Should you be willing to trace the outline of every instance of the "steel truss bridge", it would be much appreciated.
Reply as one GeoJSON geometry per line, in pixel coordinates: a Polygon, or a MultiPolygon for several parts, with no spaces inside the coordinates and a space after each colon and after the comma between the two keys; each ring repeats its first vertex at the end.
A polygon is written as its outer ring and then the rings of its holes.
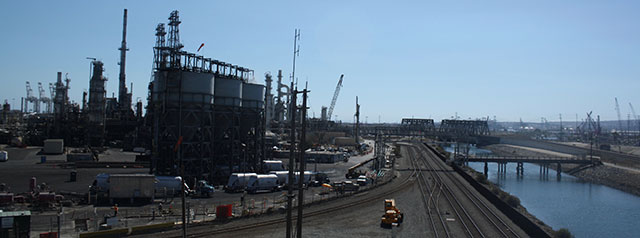
{"type": "Polygon", "coordinates": [[[487,121],[479,120],[442,120],[438,128],[436,127],[433,119],[426,119],[404,118],[400,124],[382,125],[378,124],[362,125],[360,127],[360,134],[380,134],[398,136],[434,137],[437,137],[445,139],[456,139],[480,136],[488,136],[490,135],[487,121]]]}

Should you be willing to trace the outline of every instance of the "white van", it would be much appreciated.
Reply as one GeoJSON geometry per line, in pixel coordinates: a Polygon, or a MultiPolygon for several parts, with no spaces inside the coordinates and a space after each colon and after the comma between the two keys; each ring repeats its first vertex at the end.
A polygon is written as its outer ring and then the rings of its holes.
{"type": "MultiPolygon", "coordinates": [[[[279,180],[277,180],[279,184],[288,184],[289,171],[271,171],[270,174],[276,175],[278,179],[279,180]]],[[[303,180],[303,184],[308,185],[311,179],[314,174],[314,172],[310,171],[305,171],[304,174],[303,180]]],[[[295,172],[293,180],[294,180],[294,186],[298,186],[298,178],[300,177],[299,172],[295,172]]]]}
{"type": "Polygon", "coordinates": [[[8,152],[6,151],[0,151],[0,162],[4,162],[8,161],[8,152]]]}
{"type": "Polygon", "coordinates": [[[265,172],[278,171],[285,171],[285,168],[283,162],[279,160],[264,160],[263,163],[263,169],[265,172]]]}
{"type": "Polygon", "coordinates": [[[272,174],[259,174],[259,175],[251,177],[250,178],[247,184],[246,191],[250,193],[255,193],[258,191],[262,191],[266,190],[271,191],[275,191],[279,189],[280,187],[278,184],[278,178],[276,175],[272,174]]]}
{"type": "Polygon", "coordinates": [[[277,176],[277,180],[278,184],[284,185],[283,184],[287,183],[287,180],[289,171],[272,171],[269,173],[277,176]]]}
{"type": "Polygon", "coordinates": [[[228,183],[224,188],[226,192],[236,192],[243,191],[247,185],[248,182],[251,177],[253,177],[257,176],[257,173],[232,173],[229,178],[228,183]]]}

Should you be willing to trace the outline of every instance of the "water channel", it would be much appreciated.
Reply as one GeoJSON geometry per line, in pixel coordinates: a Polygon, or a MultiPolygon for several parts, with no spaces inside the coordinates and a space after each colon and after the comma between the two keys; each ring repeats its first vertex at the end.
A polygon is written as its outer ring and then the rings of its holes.
{"type": "MultiPolygon", "coordinates": [[[[550,170],[547,176],[540,176],[540,167],[534,164],[524,163],[524,174],[521,178],[516,175],[516,163],[508,163],[506,174],[498,176],[496,163],[489,163],[488,179],[501,187],[503,191],[508,192],[520,198],[522,205],[532,214],[556,230],[560,228],[568,228],[575,237],[640,237],[640,197],[602,185],[582,182],[576,177],[563,173],[558,180],[555,170],[550,170]]],[[[484,169],[484,163],[468,163],[470,167],[481,173],[484,169]]],[[[469,154],[480,153],[491,153],[486,150],[471,148],[469,154]]],[[[453,153],[452,146],[444,149],[453,153]]]]}

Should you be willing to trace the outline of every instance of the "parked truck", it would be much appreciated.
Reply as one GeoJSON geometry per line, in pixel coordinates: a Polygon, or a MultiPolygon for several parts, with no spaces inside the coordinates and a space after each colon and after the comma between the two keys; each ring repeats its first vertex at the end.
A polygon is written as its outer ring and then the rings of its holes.
{"type": "Polygon", "coordinates": [[[97,199],[98,203],[107,200],[112,204],[116,201],[127,201],[131,203],[145,203],[152,202],[154,198],[155,184],[155,176],[147,174],[102,174],[98,174],[91,187],[90,188],[91,196],[97,199]]]}
{"type": "Polygon", "coordinates": [[[144,174],[112,174],[109,178],[109,197],[110,201],[119,200],[128,200],[132,203],[137,202],[153,202],[154,195],[155,177],[154,175],[144,174]]]}
{"type": "Polygon", "coordinates": [[[278,183],[278,176],[273,174],[259,174],[259,175],[251,177],[250,178],[247,184],[246,191],[250,193],[255,193],[259,191],[271,191],[271,192],[279,190],[281,188],[279,184],[278,183]]]}
{"type": "Polygon", "coordinates": [[[183,183],[181,176],[155,176],[155,184],[154,188],[156,197],[160,196],[163,197],[171,196],[171,197],[175,196],[179,196],[182,189],[181,185],[185,186],[185,192],[188,193],[189,189],[187,185],[183,183]]]}
{"type": "Polygon", "coordinates": [[[214,187],[207,182],[206,180],[199,180],[196,184],[194,190],[192,191],[192,195],[196,197],[211,197],[215,191],[214,187]]]}

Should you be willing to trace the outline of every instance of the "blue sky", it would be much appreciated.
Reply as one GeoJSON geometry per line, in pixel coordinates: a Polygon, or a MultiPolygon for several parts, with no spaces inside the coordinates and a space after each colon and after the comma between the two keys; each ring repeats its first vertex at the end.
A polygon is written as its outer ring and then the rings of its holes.
{"type": "Polygon", "coordinates": [[[345,75],[344,84],[334,114],[342,121],[353,121],[355,95],[360,98],[362,120],[397,122],[403,117],[450,118],[457,113],[462,118],[496,117],[499,121],[540,121],[540,116],[555,122],[561,112],[564,120],[574,121],[576,112],[582,119],[587,111],[593,111],[605,120],[616,120],[614,97],[618,97],[623,118],[627,117],[630,102],[640,109],[640,26],[640,2],[632,1],[324,1],[152,1],[1,1],[0,20],[4,22],[0,42],[0,100],[19,101],[25,94],[25,80],[33,84],[54,82],[58,71],[69,73],[71,80],[71,100],[80,101],[83,90],[88,88],[89,62],[85,57],[95,57],[104,61],[108,94],[117,93],[119,51],[123,8],[129,9],[128,28],[127,81],[133,84],[133,99],[146,100],[147,86],[150,79],[155,25],[165,23],[171,10],[179,10],[182,21],[181,38],[186,50],[195,52],[200,43],[206,43],[200,53],[209,57],[254,69],[257,81],[262,82],[264,73],[283,69],[286,76],[291,73],[293,34],[295,27],[302,30],[301,49],[296,74],[301,82],[309,80],[311,113],[319,116],[320,106],[329,104],[340,73],[345,75]]]}

